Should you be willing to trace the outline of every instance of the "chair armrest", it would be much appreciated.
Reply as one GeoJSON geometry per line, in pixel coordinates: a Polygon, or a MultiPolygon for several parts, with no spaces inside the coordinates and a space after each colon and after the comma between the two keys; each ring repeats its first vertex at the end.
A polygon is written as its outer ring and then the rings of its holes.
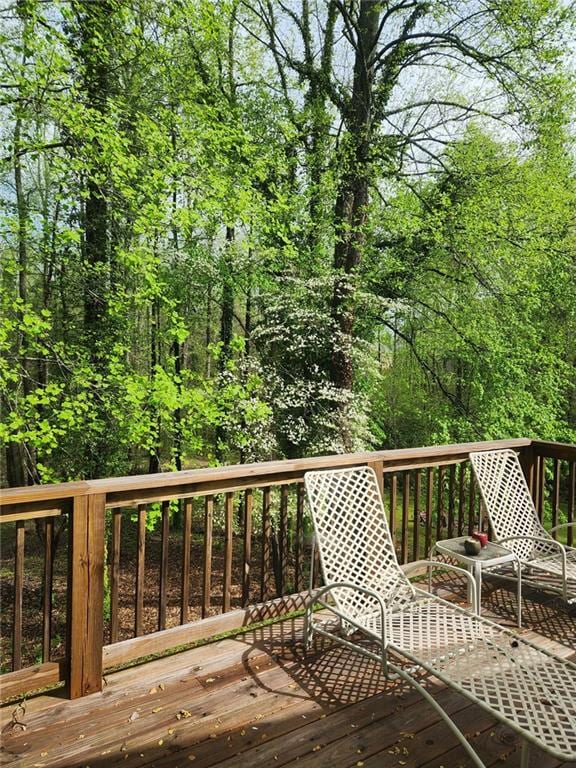
{"type": "Polygon", "coordinates": [[[561,529],[570,527],[575,526],[576,526],[576,521],[571,522],[563,523],[553,527],[553,528],[549,529],[549,533],[552,533],[561,529]]]}
{"type": "Polygon", "coordinates": [[[550,545],[559,549],[565,558],[565,546],[551,537],[519,535],[515,535],[501,539],[495,542],[502,545],[512,541],[531,541],[544,543],[550,545]]]}
{"type": "Polygon", "coordinates": [[[361,593],[375,599],[380,610],[383,649],[386,647],[386,625],[385,618],[387,610],[386,605],[381,595],[370,589],[352,583],[344,582],[336,582],[324,586],[311,595],[311,603],[318,602],[325,608],[334,613],[348,623],[354,626],[361,631],[365,631],[365,628],[352,618],[344,614],[334,607],[322,600],[323,596],[338,588],[350,589],[361,593]]]}
{"type": "MultiPolygon", "coordinates": [[[[562,573],[562,577],[564,584],[566,581],[566,576],[567,558],[565,546],[551,537],[544,537],[522,536],[515,536],[507,537],[497,542],[497,543],[502,544],[516,540],[521,540],[541,542],[549,546],[553,549],[557,549],[561,559],[562,573]]],[[[522,561],[529,566],[530,564],[530,559],[522,561]]],[[[522,562],[518,556],[518,563],[522,562]]]]}
{"type": "Polygon", "coordinates": [[[475,614],[478,614],[478,597],[476,587],[476,583],[470,572],[460,567],[442,561],[432,560],[419,560],[403,565],[402,569],[407,576],[410,570],[414,570],[418,567],[426,566],[430,572],[435,567],[439,567],[453,571],[464,575],[472,588],[471,593],[473,596],[472,607],[475,614]]]}

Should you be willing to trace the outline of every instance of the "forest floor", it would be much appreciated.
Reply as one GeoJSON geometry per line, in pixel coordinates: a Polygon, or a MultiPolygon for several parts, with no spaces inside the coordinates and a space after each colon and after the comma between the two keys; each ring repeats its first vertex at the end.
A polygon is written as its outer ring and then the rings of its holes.
{"type": "MultiPolygon", "coordinates": [[[[33,524],[27,522],[25,540],[22,641],[22,667],[48,660],[42,658],[44,545],[33,524]]],[[[123,518],[121,540],[118,621],[118,641],[134,637],[137,551],[136,523],[126,514],[123,518]]],[[[2,525],[2,545],[0,555],[0,600],[2,607],[0,618],[0,674],[12,669],[12,643],[14,612],[14,573],[15,525],[2,525]]],[[[66,656],[67,569],[68,534],[64,531],[57,546],[54,558],[50,660],[57,660],[66,656]]],[[[158,630],[161,549],[161,532],[147,532],[146,541],[143,635],[158,630]]],[[[180,624],[181,612],[182,564],[182,531],[172,530],[169,539],[166,628],[180,624]]],[[[203,530],[192,531],[189,583],[188,622],[202,618],[203,552],[203,530]]],[[[211,604],[206,616],[222,613],[222,590],[224,567],[224,532],[216,529],[213,535],[211,577],[211,604]]],[[[230,605],[232,609],[241,607],[242,599],[241,577],[243,566],[242,537],[234,537],[230,605]]],[[[249,602],[260,601],[261,573],[261,554],[259,537],[254,536],[252,542],[250,591],[249,602]]],[[[110,642],[110,616],[105,616],[104,643],[110,642]]]]}

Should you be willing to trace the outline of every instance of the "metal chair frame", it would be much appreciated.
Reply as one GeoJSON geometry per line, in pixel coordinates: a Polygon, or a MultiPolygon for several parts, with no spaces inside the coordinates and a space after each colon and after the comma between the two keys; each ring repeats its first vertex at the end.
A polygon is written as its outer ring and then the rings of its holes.
{"type": "MultiPolygon", "coordinates": [[[[458,739],[475,765],[481,768],[485,765],[457,726],[414,675],[421,670],[427,671],[515,730],[523,737],[521,767],[528,768],[530,744],[535,744],[561,760],[576,760],[576,704],[573,689],[576,673],[575,665],[498,625],[470,611],[413,586],[398,562],[389,530],[375,473],[369,466],[351,469],[306,473],[305,482],[325,586],[312,592],[305,611],[304,640],[308,648],[315,634],[326,637],[378,661],[387,677],[399,677],[415,688],[435,709],[458,739]],[[314,614],[318,605],[338,619],[339,632],[314,614]],[[375,651],[360,644],[358,637],[371,642],[375,651]]],[[[471,580],[472,576],[464,569],[436,561],[418,561],[409,567],[448,568],[471,580]]]]}
{"type": "Polygon", "coordinates": [[[576,525],[576,522],[561,524],[547,531],[539,520],[534,503],[517,455],[513,450],[503,450],[470,453],[470,460],[497,543],[503,544],[516,554],[523,571],[523,581],[533,586],[559,593],[566,603],[576,602],[576,548],[565,545],[553,538],[552,533],[576,525]],[[547,577],[546,581],[536,578],[537,572],[547,577]]]}

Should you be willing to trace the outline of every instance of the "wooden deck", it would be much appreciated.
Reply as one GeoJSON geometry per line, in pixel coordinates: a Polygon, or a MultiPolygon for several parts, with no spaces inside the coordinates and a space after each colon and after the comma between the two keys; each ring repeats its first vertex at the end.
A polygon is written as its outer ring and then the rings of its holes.
{"type": "MultiPolygon", "coordinates": [[[[23,711],[13,704],[2,709],[3,744],[0,764],[16,768],[134,766],[173,768],[216,766],[235,768],[259,766],[327,766],[331,768],[388,766],[454,768],[471,764],[451,733],[416,692],[397,683],[386,682],[376,664],[347,649],[320,642],[306,655],[301,645],[302,618],[294,618],[106,676],[104,691],[71,701],[56,692],[28,700],[23,711]]],[[[517,736],[463,698],[429,679],[426,684],[478,749],[487,766],[518,766],[520,756],[517,736]]],[[[524,605],[526,627],[522,632],[566,656],[576,656],[576,617],[549,600],[527,599],[524,605]]],[[[487,584],[484,606],[503,623],[513,624],[514,598],[508,590],[487,584]]],[[[533,749],[531,767],[558,768],[562,763],[533,749]]]]}

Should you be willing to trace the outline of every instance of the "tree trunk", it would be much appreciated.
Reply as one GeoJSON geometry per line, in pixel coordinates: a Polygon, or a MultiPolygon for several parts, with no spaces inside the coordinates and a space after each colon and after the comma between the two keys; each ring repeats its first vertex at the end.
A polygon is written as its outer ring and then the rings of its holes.
{"type": "MultiPolygon", "coordinates": [[[[26,305],[28,300],[27,284],[28,262],[28,204],[23,182],[21,161],[19,152],[21,147],[22,118],[19,116],[16,121],[14,132],[14,176],[18,222],[18,297],[21,302],[16,314],[21,324],[27,311],[26,305]]],[[[38,481],[38,475],[36,465],[36,451],[32,445],[26,443],[21,446],[13,445],[7,453],[7,468],[9,480],[20,485],[28,485],[38,481]]],[[[17,342],[17,353],[20,363],[22,392],[26,398],[34,391],[33,379],[28,349],[28,343],[25,333],[19,330],[17,342]]]]}
{"type": "MultiPolygon", "coordinates": [[[[157,365],[159,364],[160,303],[158,298],[155,298],[151,306],[150,329],[150,381],[153,382],[157,365]]],[[[160,438],[161,424],[160,416],[156,410],[154,415],[156,426],[156,444],[149,457],[148,473],[156,473],[160,471],[160,464],[161,442],[160,438]]]]}
{"type": "MultiPolygon", "coordinates": [[[[102,148],[96,137],[85,149],[90,151],[85,184],[83,257],[84,255],[84,333],[87,350],[95,370],[106,376],[106,363],[111,341],[107,328],[108,298],[110,271],[109,223],[106,182],[107,169],[102,159],[102,148]]],[[[110,85],[109,59],[112,18],[115,3],[108,0],[96,2],[89,0],[75,0],[73,6],[77,17],[80,39],[78,54],[83,73],[83,84],[88,110],[97,115],[106,116],[110,85]]],[[[86,449],[85,473],[92,478],[101,476],[105,472],[109,435],[104,427],[100,436],[92,438],[86,449]]],[[[109,418],[103,411],[101,418],[105,425],[109,418]]]]}
{"type": "MultiPolygon", "coordinates": [[[[220,331],[220,339],[221,347],[218,362],[219,369],[221,373],[225,371],[227,362],[231,356],[231,345],[233,333],[234,305],[234,289],[233,280],[232,247],[235,237],[235,231],[234,227],[226,226],[226,241],[223,256],[221,312],[220,331]]],[[[227,437],[225,428],[218,426],[216,430],[216,454],[219,460],[224,460],[224,448],[227,437]]]]}
{"type": "Polygon", "coordinates": [[[223,370],[227,361],[230,357],[233,332],[234,306],[233,267],[232,258],[232,248],[235,238],[235,231],[234,227],[226,226],[226,243],[223,255],[223,278],[221,308],[220,341],[222,346],[220,360],[220,369],[223,370]]]}
{"type": "Polygon", "coordinates": [[[206,302],[205,342],[206,349],[205,364],[205,378],[210,380],[212,373],[212,357],[209,349],[212,342],[212,287],[210,284],[207,289],[206,302]]]}
{"type": "MultiPolygon", "coordinates": [[[[355,55],[353,87],[346,120],[351,146],[349,169],[341,178],[334,208],[335,227],[337,238],[334,251],[333,263],[335,275],[331,309],[335,332],[333,353],[330,373],[332,383],[339,389],[351,391],[353,384],[352,337],[354,322],[354,293],[353,276],[361,260],[368,201],[370,172],[369,161],[369,151],[372,133],[373,59],[378,33],[380,14],[379,6],[368,0],[361,0],[357,30],[358,38],[355,55]]],[[[349,432],[344,413],[343,428],[343,437],[346,449],[351,449],[349,432]]]]}
{"type": "MultiPolygon", "coordinates": [[[[107,171],[100,158],[101,148],[96,139],[91,148],[93,156],[86,184],[86,197],[84,209],[84,249],[86,274],[84,292],[84,328],[92,359],[98,363],[105,352],[105,324],[107,309],[107,287],[110,273],[107,191],[102,181],[107,171]]],[[[106,1],[94,3],[90,0],[77,1],[75,5],[77,9],[81,36],[80,56],[84,71],[84,84],[88,109],[102,115],[106,115],[109,90],[109,65],[105,43],[108,37],[112,4],[106,1]]]]}

